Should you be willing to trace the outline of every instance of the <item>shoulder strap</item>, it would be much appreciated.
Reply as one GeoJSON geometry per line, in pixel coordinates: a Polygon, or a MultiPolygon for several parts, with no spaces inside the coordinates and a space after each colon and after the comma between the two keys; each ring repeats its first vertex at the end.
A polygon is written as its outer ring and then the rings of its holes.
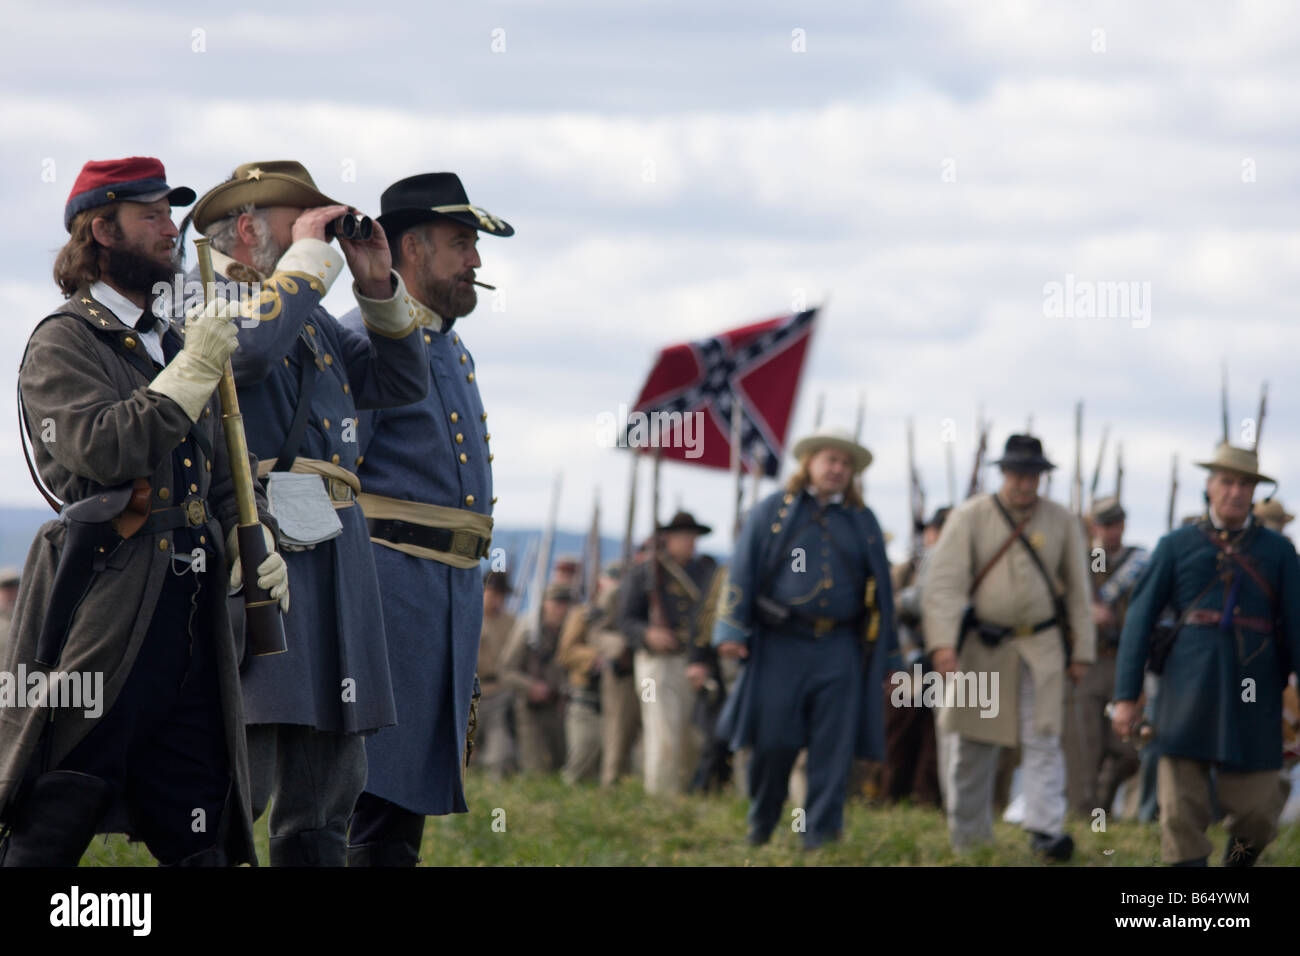
{"type": "MultiPolygon", "coordinates": [[[[1027,519],[1018,526],[1015,526],[1014,534],[1024,545],[1041,576],[1052,600],[1056,622],[1063,644],[1066,667],[1071,664],[1072,650],[1069,621],[1062,596],[1058,593],[1046,568],[1036,550],[1024,535],[1023,530],[1028,521],[1027,519]]],[[[993,498],[995,504],[1008,524],[1013,524],[1013,518],[994,493],[993,498]]]]}
{"type": "Polygon", "coordinates": [[[1274,589],[1244,553],[1237,549],[1229,551],[1222,541],[1217,537],[1209,527],[1202,525],[1201,530],[1208,539],[1234,563],[1247,573],[1266,596],[1271,606],[1276,607],[1277,601],[1274,589]]]}
{"type": "Polygon", "coordinates": [[[1023,529],[1028,522],[1029,518],[1025,519],[1020,525],[1016,525],[1007,512],[1001,507],[1001,503],[997,501],[996,495],[991,495],[994,501],[1012,526],[1011,534],[1004,541],[992,558],[986,563],[973,580],[968,593],[968,597],[972,597],[986,576],[1008,551],[1017,538],[1022,536],[1023,529]]]}
{"type": "Polygon", "coordinates": [[[293,419],[283,442],[274,467],[273,471],[289,471],[297,456],[305,432],[311,400],[314,393],[318,371],[318,358],[315,347],[304,329],[299,332],[299,339],[301,358],[298,398],[293,419]]]}

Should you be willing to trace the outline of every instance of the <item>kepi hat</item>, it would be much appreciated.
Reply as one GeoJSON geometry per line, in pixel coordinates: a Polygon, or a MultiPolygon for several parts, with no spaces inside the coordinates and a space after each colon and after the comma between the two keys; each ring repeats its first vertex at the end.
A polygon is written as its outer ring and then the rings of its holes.
{"type": "Polygon", "coordinates": [[[846,430],[833,427],[824,427],[799,440],[794,446],[793,455],[800,463],[807,457],[824,448],[830,447],[845,452],[852,458],[854,474],[864,470],[871,462],[873,457],[871,452],[852,438],[846,430]]]}
{"type": "Polygon", "coordinates": [[[1092,506],[1092,519],[1095,524],[1102,525],[1113,524],[1125,520],[1126,513],[1121,504],[1118,496],[1111,495],[1097,499],[1092,506]]]}
{"type": "Polygon", "coordinates": [[[171,187],[167,184],[165,170],[161,161],[154,157],[136,157],[103,161],[88,161],[82,168],[71,189],[64,211],[65,228],[70,232],[73,218],[81,212],[117,201],[149,203],[166,197],[172,206],[186,206],[195,201],[195,191],[188,187],[171,187]]]}

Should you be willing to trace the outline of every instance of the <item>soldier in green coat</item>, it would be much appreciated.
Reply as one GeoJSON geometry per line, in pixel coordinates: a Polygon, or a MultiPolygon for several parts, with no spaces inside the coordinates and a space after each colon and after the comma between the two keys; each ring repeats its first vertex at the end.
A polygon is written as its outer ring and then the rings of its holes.
{"type": "Polygon", "coordinates": [[[1257,523],[1250,511],[1255,484],[1273,481],[1258,472],[1256,453],[1223,443],[1212,461],[1197,463],[1207,469],[1207,515],[1162,537],[1137,585],[1122,632],[1118,654],[1113,728],[1124,737],[1136,729],[1145,666],[1167,649],[1154,721],[1163,858],[1173,865],[1204,866],[1212,848],[1205,832],[1212,820],[1208,774],[1216,767],[1218,797],[1230,836],[1224,865],[1251,865],[1276,834],[1282,803],[1279,773],[1282,763],[1282,691],[1300,653],[1300,563],[1291,541],[1257,523]],[[1178,615],[1171,644],[1166,630],[1156,631],[1157,622],[1166,606],[1178,615]]]}

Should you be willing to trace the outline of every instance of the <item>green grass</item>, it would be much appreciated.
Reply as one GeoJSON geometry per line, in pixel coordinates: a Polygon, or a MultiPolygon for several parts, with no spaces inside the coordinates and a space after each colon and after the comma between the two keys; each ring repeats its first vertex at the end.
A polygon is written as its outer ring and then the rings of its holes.
{"type": "MultiPolygon", "coordinates": [[[[732,794],[703,797],[648,797],[637,780],[627,779],[607,791],[593,785],[567,786],[558,777],[491,779],[471,771],[466,791],[471,812],[427,820],[421,858],[426,866],[682,865],[687,866],[853,866],[1042,865],[1028,849],[1027,837],[1017,826],[995,823],[995,843],[961,857],[951,852],[943,816],[936,810],[903,805],[880,809],[855,800],[847,806],[843,841],[806,853],[789,825],[779,828],[769,845],[755,849],[744,842],[746,801],[732,794]]],[[[1071,822],[1069,827],[1077,846],[1071,865],[1131,867],[1159,863],[1159,826],[1113,822],[1104,833],[1093,832],[1087,822],[1071,822]]],[[[99,837],[83,857],[82,866],[152,866],[148,850],[119,836],[99,837]]],[[[1300,827],[1288,826],[1263,854],[1259,865],[1300,866],[1300,827]]],[[[260,863],[267,863],[266,817],[255,825],[260,863]]],[[[1210,861],[1216,865],[1227,837],[1217,825],[1209,832],[1216,849],[1210,861]]]]}

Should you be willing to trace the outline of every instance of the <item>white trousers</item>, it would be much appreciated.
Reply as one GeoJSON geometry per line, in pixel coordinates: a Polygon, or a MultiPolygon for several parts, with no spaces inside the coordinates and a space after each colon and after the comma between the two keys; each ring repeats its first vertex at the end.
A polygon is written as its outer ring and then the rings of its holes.
{"type": "Polygon", "coordinates": [[[655,654],[640,648],[634,654],[634,673],[642,720],[645,791],[650,794],[684,793],[699,760],[700,748],[690,719],[694,695],[686,677],[686,654],[655,654]]]}
{"type": "MultiPolygon", "coordinates": [[[[1065,791],[1065,762],[1059,736],[1035,733],[1034,720],[1034,677],[1023,659],[1020,663],[1018,713],[1021,754],[1021,778],[1025,802],[1025,818],[1021,826],[1026,830],[1056,836],[1063,833],[1067,806],[1065,791]]],[[[954,849],[963,850],[978,843],[992,841],[992,800],[1000,747],[957,735],[947,770],[945,797],[950,837],[954,849]]]]}

